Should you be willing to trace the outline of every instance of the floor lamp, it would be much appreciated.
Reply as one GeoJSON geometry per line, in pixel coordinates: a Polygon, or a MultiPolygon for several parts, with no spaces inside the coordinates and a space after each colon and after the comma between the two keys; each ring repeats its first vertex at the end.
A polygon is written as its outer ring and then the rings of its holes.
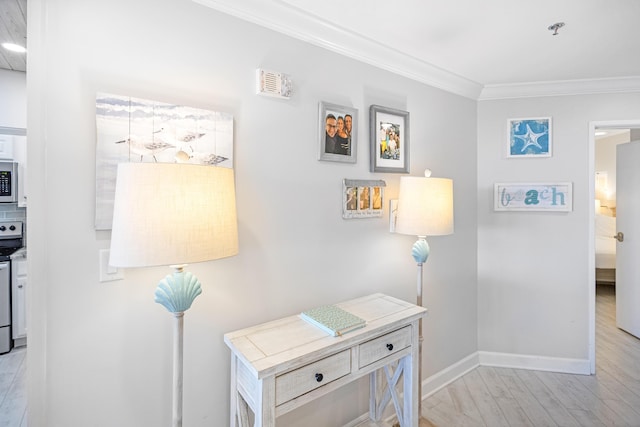
{"type": "MultiPolygon", "coordinates": [[[[402,176],[400,180],[396,224],[396,233],[418,236],[412,248],[412,255],[417,264],[417,305],[422,307],[423,275],[423,265],[431,252],[425,236],[447,235],[453,233],[453,183],[451,179],[429,177],[431,173],[428,169],[423,177],[402,176]]],[[[422,318],[419,322],[419,336],[418,391],[419,403],[418,410],[421,417],[422,389],[422,318]]]]}
{"type": "Polygon", "coordinates": [[[160,281],[155,292],[155,301],[161,304],[174,315],[173,358],[173,388],[172,427],[182,427],[183,379],[183,328],[184,312],[190,308],[193,301],[202,292],[200,283],[194,275],[185,271],[186,264],[211,260],[232,256],[238,253],[237,227],[233,170],[227,168],[186,164],[141,163],[120,163],[118,167],[110,252],[110,265],[117,267],[142,267],[168,265],[174,269],[173,273],[160,281]]]}

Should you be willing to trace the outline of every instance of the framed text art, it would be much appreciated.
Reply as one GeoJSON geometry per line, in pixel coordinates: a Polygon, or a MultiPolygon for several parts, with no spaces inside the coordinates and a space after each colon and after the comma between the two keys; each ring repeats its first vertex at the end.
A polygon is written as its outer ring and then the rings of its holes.
{"type": "Polygon", "coordinates": [[[494,211],[551,211],[568,212],[572,211],[572,182],[560,182],[558,183],[498,183],[494,184],[494,211]]]}
{"type": "Polygon", "coordinates": [[[508,119],[508,148],[507,157],[514,158],[537,157],[550,157],[552,146],[552,122],[551,117],[544,117],[540,118],[508,119]]]}
{"type": "Polygon", "coordinates": [[[318,137],[319,141],[319,160],[352,163],[356,163],[357,133],[357,123],[358,113],[357,109],[349,107],[336,105],[321,101],[319,105],[318,137]]]}
{"type": "Polygon", "coordinates": [[[409,173],[409,112],[392,109],[376,105],[370,106],[370,137],[371,141],[370,160],[370,171],[375,172],[404,173],[409,173]]]}
{"type": "Polygon", "coordinates": [[[384,188],[387,186],[384,180],[359,180],[343,179],[343,219],[382,217],[383,212],[384,188]]]}

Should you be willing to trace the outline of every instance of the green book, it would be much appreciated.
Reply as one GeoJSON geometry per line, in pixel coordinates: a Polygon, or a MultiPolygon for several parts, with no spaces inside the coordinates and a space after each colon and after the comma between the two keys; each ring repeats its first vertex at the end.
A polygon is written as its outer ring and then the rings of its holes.
{"type": "Polygon", "coordinates": [[[340,336],[346,333],[365,326],[367,321],[334,305],[328,305],[317,307],[303,312],[299,315],[302,319],[322,329],[333,336],[340,336]]]}

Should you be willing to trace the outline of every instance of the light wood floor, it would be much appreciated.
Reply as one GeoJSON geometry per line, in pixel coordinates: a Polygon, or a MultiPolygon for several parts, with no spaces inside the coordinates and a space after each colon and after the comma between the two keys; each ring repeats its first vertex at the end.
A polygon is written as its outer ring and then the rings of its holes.
{"type": "Polygon", "coordinates": [[[640,340],[616,328],[615,321],[615,287],[600,284],[597,288],[596,317],[596,376],[574,375],[537,371],[484,367],[477,368],[427,399],[423,403],[423,414],[433,425],[438,427],[463,426],[618,426],[640,427],[640,340]]]}
{"type": "Polygon", "coordinates": [[[26,347],[14,348],[11,352],[0,356],[0,427],[27,427],[27,419],[26,412],[27,402],[26,379],[26,347]]]}
{"type": "MultiPolygon", "coordinates": [[[[615,323],[615,296],[613,287],[599,285],[597,289],[596,316],[596,361],[597,371],[595,376],[573,375],[537,371],[484,367],[479,367],[423,401],[422,414],[431,425],[436,427],[559,426],[617,426],[640,427],[640,340],[616,328],[615,323]]],[[[27,427],[26,412],[26,348],[22,347],[0,357],[0,427],[27,427]]],[[[362,427],[376,425],[365,422],[362,427]]]]}

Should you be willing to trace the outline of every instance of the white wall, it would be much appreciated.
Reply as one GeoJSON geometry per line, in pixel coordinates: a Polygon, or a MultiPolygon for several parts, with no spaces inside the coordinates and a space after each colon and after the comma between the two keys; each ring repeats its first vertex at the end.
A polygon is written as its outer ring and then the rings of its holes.
{"type": "Polygon", "coordinates": [[[589,122],[640,118],[640,93],[628,94],[591,95],[537,98],[480,102],[478,112],[478,336],[479,350],[519,356],[526,355],[584,361],[588,358],[588,297],[589,293],[588,244],[589,212],[593,211],[593,203],[589,198],[589,122]],[[493,183],[498,182],[538,182],[573,181],[573,211],[568,213],[520,212],[493,212],[493,183]],[[506,159],[505,154],[507,119],[511,118],[551,116],[553,120],[553,157],[540,159],[506,159]]]}
{"type": "MultiPolygon", "coordinates": [[[[410,253],[413,237],[389,234],[386,210],[384,219],[348,220],[341,219],[341,179],[384,179],[387,183],[386,199],[396,197],[399,175],[369,173],[368,107],[375,103],[411,112],[411,170],[416,176],[429,166],[436,176],[453,178],[455,193],[455,235],[431,238],[432,254],[426,266],[425,304],[430,310],[425,327],[424,374],[425,378],[476,351],[476,103],[385,72],[185,1],[83,1],[35,0],[29,1],[29,136],[30,194],[29,217],[30,318],[29,341],[29,423],[33,426],[166,426],[170,420],[171,316],[151,298],[157,281],[169,272],[162,268],[126,270],[124,282],[98,283],[98,250],[109,246],[109,233],[94,231],[95,173],[95,93],[101,91],[229,112],[235,117],[235,157],[240,253],[237,257],[190,266],[205,288],[185,317],[185,426],[224,425],[228,419],[229,353],[222,340],[223,333],[301,311],[309,307],[381,291],[413,302],[416,272],[410,253]],[[354,165],[317,161],[317,108],[320,100],[358,108],[358,162],[354,165]],[[257,66],[289,73],[293,77],[295,94],[289,102],[254,95],[254,77],[257,66]]],[[[282,418],[281,426],[313,425],[317,427],[341,425],[365,412],[367,387],[359,383],[282,418]]]]}
{"type": "Polygon", "coordinates": [[[0,127],[26,128],[27,116],[27,102],[26,73],[22,72],[0,69],[0,127]]]}

